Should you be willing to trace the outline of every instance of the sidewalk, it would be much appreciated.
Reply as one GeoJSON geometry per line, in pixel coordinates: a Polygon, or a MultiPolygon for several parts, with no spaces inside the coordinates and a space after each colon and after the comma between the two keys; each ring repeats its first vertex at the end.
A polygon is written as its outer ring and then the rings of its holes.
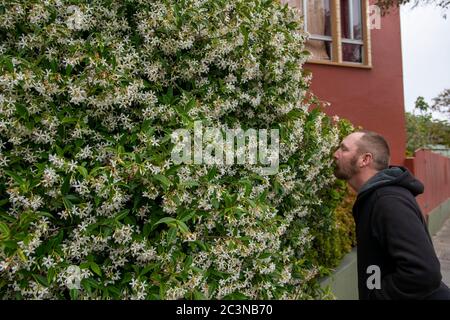
{"type": "Polygon", "coordinates": [[[441,264],[442,281],[450,287],[450,217],[442,227],[433,238],[433,241],[436,252],[441,264]]]}

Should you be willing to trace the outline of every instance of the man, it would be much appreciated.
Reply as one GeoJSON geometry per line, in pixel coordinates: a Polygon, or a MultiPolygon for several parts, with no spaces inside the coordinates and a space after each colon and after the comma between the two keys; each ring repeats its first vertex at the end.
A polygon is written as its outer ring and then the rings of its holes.
{"type": "Polygon", "coordinates": [[[389,167],[390,151],[386,140],[379,134],[368,131],[359,131],[351,134],[344,139],[334,154],[336,177],[347,181],[358,194],[352,210],[356,225],[359,299],[439,299],[450,300],[450,289],[441,281],[440,264],[436,256],[426,223],[414,197],[423,192],[423,184],[412,176],[408,170],[402,167],[389,167]]]}

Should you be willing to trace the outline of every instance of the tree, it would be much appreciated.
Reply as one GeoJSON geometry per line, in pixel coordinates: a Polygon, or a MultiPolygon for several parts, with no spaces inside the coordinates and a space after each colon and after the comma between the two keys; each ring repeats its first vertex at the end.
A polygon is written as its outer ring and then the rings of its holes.
{"type": "MultiPolygon", "coordinates": [[[[398,7],[405,4],[412,3],[414,4],[414,8],[420,4],[433,4],[445,10],[449,9],[450,7],[450,0],[378,0],[377,4],[380,8],[383,14],[387,13],[391,7],[398,7]]],[[[446,14],[444,12],[443,17],[446,18],[446,14]]]]}
{"type": "Polygon", "coordinates": [[[433,98],[433,102],[434,102],[431,108],[440,112],[448,114],[450,117],[450,89],[445,89],[444,91],[439,94],[436,98],[433,98]]]}
{"type": "Polygon", "coordinates": [[[418,97],[415,106],[413,113],[406,113],[407,144],[407,152],[408,156],[412,156],[417,149],[433,145],[444,145],[450,147],[450,122],[433,119],[431,113],[431,109],[424,99],[423,97],[418,97]]]}

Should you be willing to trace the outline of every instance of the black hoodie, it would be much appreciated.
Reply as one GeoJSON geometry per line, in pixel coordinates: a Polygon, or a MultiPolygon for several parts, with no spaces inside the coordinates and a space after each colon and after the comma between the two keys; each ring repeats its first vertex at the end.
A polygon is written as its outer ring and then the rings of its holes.
{"type": "Polygon", "coordinates": [[[359,298],[364,300],[371,299],[450,299],[450,290],[441,282],[440,263],[435,253],[425,220],[414,197],[423,192],[423,184],[411,175],[409,171],[402,167],[391,167],[378,173],[366,182],[359,192],[353,208],[353,214],[356,225],[358,273],[359,298]],[[377,285],[376,278],[377,269],[380,275],[380,280],[377,285]]]}

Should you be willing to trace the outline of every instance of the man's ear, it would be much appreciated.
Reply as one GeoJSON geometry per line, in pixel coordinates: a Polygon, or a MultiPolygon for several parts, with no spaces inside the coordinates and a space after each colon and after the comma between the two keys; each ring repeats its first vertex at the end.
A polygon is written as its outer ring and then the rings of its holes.
{"type": "Polygon", "coordinates": [[[373,155],[370,153],[364,153],[362,156],[361,167],[364,167],[370,165],[373,161],[373,155]]]}

